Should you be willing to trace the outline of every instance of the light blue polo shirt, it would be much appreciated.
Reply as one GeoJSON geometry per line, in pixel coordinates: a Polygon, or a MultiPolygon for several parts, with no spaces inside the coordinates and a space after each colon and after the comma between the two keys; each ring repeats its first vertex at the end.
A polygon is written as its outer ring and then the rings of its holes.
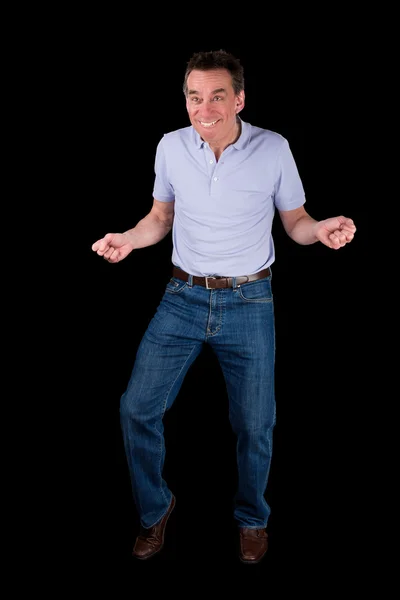
{"type": "Polygon", "coordinates": [[[305,203],[305,192],[288,141],[278,133],[253,126],[241,120],[242,129],[239,139],[224,150],[218,162],[209,146],[191,126],[165,134],[157,146],[155,161],[155,179],[153,195],[156,200],[163,202],[175,201],[175,213],[172,232],[173,249],[172,254],[172,263],[190,274],[201,276],[217,275],[236,276],[255,273],[271,265],[275,259],[275,251],[271,231],[275,208],[282,210],[291,210],[299,207],[305,203]]]}

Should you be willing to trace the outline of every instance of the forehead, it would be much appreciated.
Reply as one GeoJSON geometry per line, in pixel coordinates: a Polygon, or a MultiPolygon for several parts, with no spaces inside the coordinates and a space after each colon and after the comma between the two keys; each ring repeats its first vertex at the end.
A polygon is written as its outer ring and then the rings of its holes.
{"type": "Polygon", "coordinates": [[[187,80],[188,90],[206,94],[218,89],[224,89],[228,92],[233,90],[231,75],[226,69],[219,69],[217,70],[203,71],[197,70],[193,70],[189,75],[187,80]]]}

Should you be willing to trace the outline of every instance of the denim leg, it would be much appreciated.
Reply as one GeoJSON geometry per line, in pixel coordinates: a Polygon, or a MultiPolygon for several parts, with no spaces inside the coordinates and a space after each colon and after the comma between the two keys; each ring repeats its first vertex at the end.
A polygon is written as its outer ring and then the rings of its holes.
{"type": "Polygon", "coordinates": [[[165,412],[172,406],[189,368],[202,349],[201,329],[195,328],[196,318],[195,313],[183,296],[190,295],[190,288],[185,284],[171,280],[160,304],[139,346],[130,380],[125,393],[121,396],[120,412],[123,437],[132,486],[133,496],[140,518],[141,525],[147,528],[152,526],[160,520],[168,508],[171,500],[171,492],[162,476],[165,454],[163,419],[165,412]]]}
{"type": "Polygon", "coordinates": [[[225,315],[223,327],[207,338],[217,355],[226,383],[229,400],[229,415],[231,424],[237,440],[238,489],[234,500],[234,517],[239,526],[258,528],[266,527],[270,512],[270,508],[265,498],[265,493],[271,464],[273,431],[276,417],[274,388],[275,340],[273,303],[270,277],[268,279],[250,283],[231,291],[226,290],[225,315]]]}

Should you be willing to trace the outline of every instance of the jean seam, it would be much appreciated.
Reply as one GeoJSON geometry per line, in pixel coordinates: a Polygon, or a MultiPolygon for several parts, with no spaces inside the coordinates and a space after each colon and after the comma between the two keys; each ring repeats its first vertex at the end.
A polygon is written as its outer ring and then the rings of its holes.
{"type": "Polygon", "coordinates": [[[240,298],[244,301],[248,303],[261,303],[268,304],[272,303],[272,299],[251,299],[243,298],[241,295],[240,298]]]}
{"type": "MultiPolygon", "coordinates": [[[[218,304],[214,312],[218,315],[219,323],[217,327],[212,331],[208,332],[208,324],[207,326],[206,339],[211,338],[218,334],[221,330],[224,323],[225,310],[226,302],[226,298],[225,294],[219,294],[217,298],[218,304]]],[[[211,304],[211,301],[213,291],[225,292],[227,290],[211,290],[210,301],[211,304]]],[[[210,305],[209,319],[211,317],[212,309],[210,305]]]]}
{"type": "MultiPolygon", "coordinates": [[[[180,376],[187,363],[194,351],[195,351],[196,347],[194,346],[187,357],[180,370],[176,377],[172,383],[165,396],[165,397],[162,409],[161,418],[162,420],[164,417],[166,412],[166,408],[169,395],[176,382],[180,376]]],[[[161,469],[162,449],[162,445],[163,441],[162,436],[160,436],[159,453],[159,461],[158,465],[160,476],[161,474],[161,469]]],[[[167,500],[165,496],[163,488],[162,489],[162,485],[160,489],[162,496],[167,500]]]]}
{"type": "Polygon", "coordinates": [[[242,288],[240,287],[238,291],[239,291],[239,296],[242,300],[246,302],[263,303],[269,303],[273,302],[273,294],[269,297],[259,298],[248,298],[243,295],[242,288]]]}
{"type": "MultiPolygon", "coordinates": [[[[257,298],[248,298],[243,295],[243,286],[238,286],[239,296],[242,300],[246,302],[263,303],[269,303],[273,302],[273,296],[272,292],[269,297],[257,298]]],[[[250,285],[256,283],[260,283],[258,282],[249,282],[248,284],[244,284],[245,286],[250,285]]]]}
{"type": "Polygon", "coordinates": [[[166,291],[166,292],[174,295],[180,294],[187,286],[188,284],[186,283],[178,289],[169,289],[167,286],[166,291]]]}

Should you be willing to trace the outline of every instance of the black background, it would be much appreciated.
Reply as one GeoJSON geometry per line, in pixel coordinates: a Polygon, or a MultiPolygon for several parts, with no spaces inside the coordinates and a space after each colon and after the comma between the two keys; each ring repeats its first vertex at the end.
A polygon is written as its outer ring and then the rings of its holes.
{"type": "Polygon", "coordinates": [[[147,573],[162,562],[211,564],[260,569],[268,575],[283,566],[328,567],[329,572],[351,567],[354,554],[364,546],[366,502],[370,493],[366,462],[370,448],[364,420],[368,412],[366,394],[367,385],[368,323],[365,313],[367,268],[369,257],[369,197],[362,182],[364,142],[361,118],[357,110],[362,74],[354,75],[353,63],[358,63],[358,51],[349,46],[341,55],[331,49],[300,56],[292,49],[288,57],[262,43],[244,44],[221,37],[190,36],[174,46],[168,36],[138,44],[127,31],[94,27],[72,34],[62,64],[66,74],[65,95],[69,108],[63,125],[69,146],[66,208],[73,205],[76,239],[71,264],[67,328],[74,345],[69,355],[73,376],[64,376],[69,399],[64,416],[71,429],[65,452],[70,459],[60,506],[67,505],[67,529],[76,542],[74,559],[147,573]],[[146,564],[130,558],[139,520],[132,501],[119,424],[119,401],[127,383],[140,339],[160,300],[171,269],[171,236],[151,248],[138,250],[118,265],[110,265],[91,250],[92,243],[109,232],[121,232],[134,226],[151,209],[155,150],[162,134],[188,124],[182,87],[185,65],[194,51],[223,48],[235,53],[245,67],[246,105],[240,116],[247,122],[282,133],[290,143],[306,192],[306,208],[316,220],[341,215],[352,217],[358,229],[353,243],[336,252],[318,244],[303,248],[287,238],[277,215],[273,230],[277,256],[273,271],[277,342],[276,383],[277,416],[272,467],[266,495],[272,509],[269,525],[270,547],[266,560],[256,567],[243,566],[238,562],[236,531],[230,507],[235,488],[235,447],[228,420],[228,406],[222,376],[214,356],[205,349],[188,374],[174,405],[165,418],[166,455],[165,476],[178,501],[169,523],[164,551],[146,564]]]}

